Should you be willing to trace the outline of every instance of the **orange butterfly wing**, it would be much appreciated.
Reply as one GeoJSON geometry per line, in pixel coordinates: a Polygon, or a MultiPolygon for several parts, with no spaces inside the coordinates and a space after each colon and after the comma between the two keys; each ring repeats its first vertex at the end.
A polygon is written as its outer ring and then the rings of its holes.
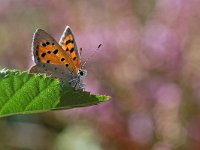
{"type": "Polygon", "coordinates": [[[78,71],[78,70],[75,65],[73,60],[62,48],[50,35],[43,30],[41,29],[37,29],[35,33],[34,32],[32,47],[33,48],[34,60],[36,64],[41,63],[43,63],[59,65],[65,66],[71,72],[77,73],[78,71]]]}
{"type": "Polygon", "coordinates": [[[61,46],[65,51],[71,58],[72,59],[75,66],[77,70],[79,70],[81,66],[80,65],[80,56],[75,40],[74,36],[72,32],[72,31],[69,26],[66,26],[65,31],[63,33],[63,35],[62,35],[60,40],[59,43],[61,46]]]}

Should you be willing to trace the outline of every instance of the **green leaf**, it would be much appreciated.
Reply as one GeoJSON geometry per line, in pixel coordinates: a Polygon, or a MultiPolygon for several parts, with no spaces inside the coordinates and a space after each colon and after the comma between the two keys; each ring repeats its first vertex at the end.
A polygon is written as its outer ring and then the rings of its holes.
{"type": "Polygon", "coordinates": [[[95,105],[105,101],[111,97],[107,96],[91,95],[91,93],[80,90],[76,90],[72,87],[68,85],[61,85],[59,80],[48,77],[44,74],[39,75],[26,72],[3,70],[0,73],[0,117],[5,116],[17,114],[24,114],[42,112],[51,110],[66,109],[85,106],[95,105]]]}

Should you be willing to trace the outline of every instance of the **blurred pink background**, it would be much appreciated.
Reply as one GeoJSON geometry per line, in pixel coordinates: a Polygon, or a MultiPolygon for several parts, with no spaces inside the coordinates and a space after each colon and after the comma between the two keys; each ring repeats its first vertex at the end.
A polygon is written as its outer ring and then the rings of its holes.
{"type": "Polygon", "coordinates": [[[31,47],[33,33],[38,28],[44,29],[58,41],[66,25],[70,26],[74,32],[78,48],[83,48],[82,61],[86,60],[94,51],[98,45],[103,44],[95,56],[90,59],[85,67],[89,73],[86,79],[86,90],[90,91],[95,94],[104,94],[112,96],[111,100],[96,106],[29,115],[21,115],[0,119],[0,149],[37,150],[119,150],[200,150],[200,41],[200,0],[127,0],[123,1],[117,0],[76,0],[61,0],[57,1],[47,0],[40,1],[34,0],[1,0],[0,9],[0,68],[27,70],[33,65],[31,47]]]}

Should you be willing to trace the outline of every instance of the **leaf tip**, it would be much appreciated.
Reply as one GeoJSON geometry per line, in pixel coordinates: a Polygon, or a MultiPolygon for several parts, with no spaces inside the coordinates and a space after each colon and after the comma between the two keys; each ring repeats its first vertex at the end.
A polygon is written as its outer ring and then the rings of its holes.
{"type": "Polygon", "coordinates": [[[99,102],[104,102],[109,100],[110,98],[111,100],[111,96],[101,95],[97,95],[96,97],[98,98],[99,102]]]}

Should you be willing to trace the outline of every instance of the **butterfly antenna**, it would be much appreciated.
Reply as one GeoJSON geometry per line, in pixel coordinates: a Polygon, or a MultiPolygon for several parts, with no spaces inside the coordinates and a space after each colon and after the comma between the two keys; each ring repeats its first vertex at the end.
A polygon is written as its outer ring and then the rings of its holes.
{"type": "Polygon", "coordinates": [[[97,48],[95,50],[85,61],[82,65],[81,68],[83,68],[88,61],[95,55],[97,51],[102,45],[103,44],[99,44],[97,48]]]}
{"type": "Polygon", "coordinates": [[[82,48],[80,48],[79,53],[80,51],[80,56],[82,56],[82,48]]]}

